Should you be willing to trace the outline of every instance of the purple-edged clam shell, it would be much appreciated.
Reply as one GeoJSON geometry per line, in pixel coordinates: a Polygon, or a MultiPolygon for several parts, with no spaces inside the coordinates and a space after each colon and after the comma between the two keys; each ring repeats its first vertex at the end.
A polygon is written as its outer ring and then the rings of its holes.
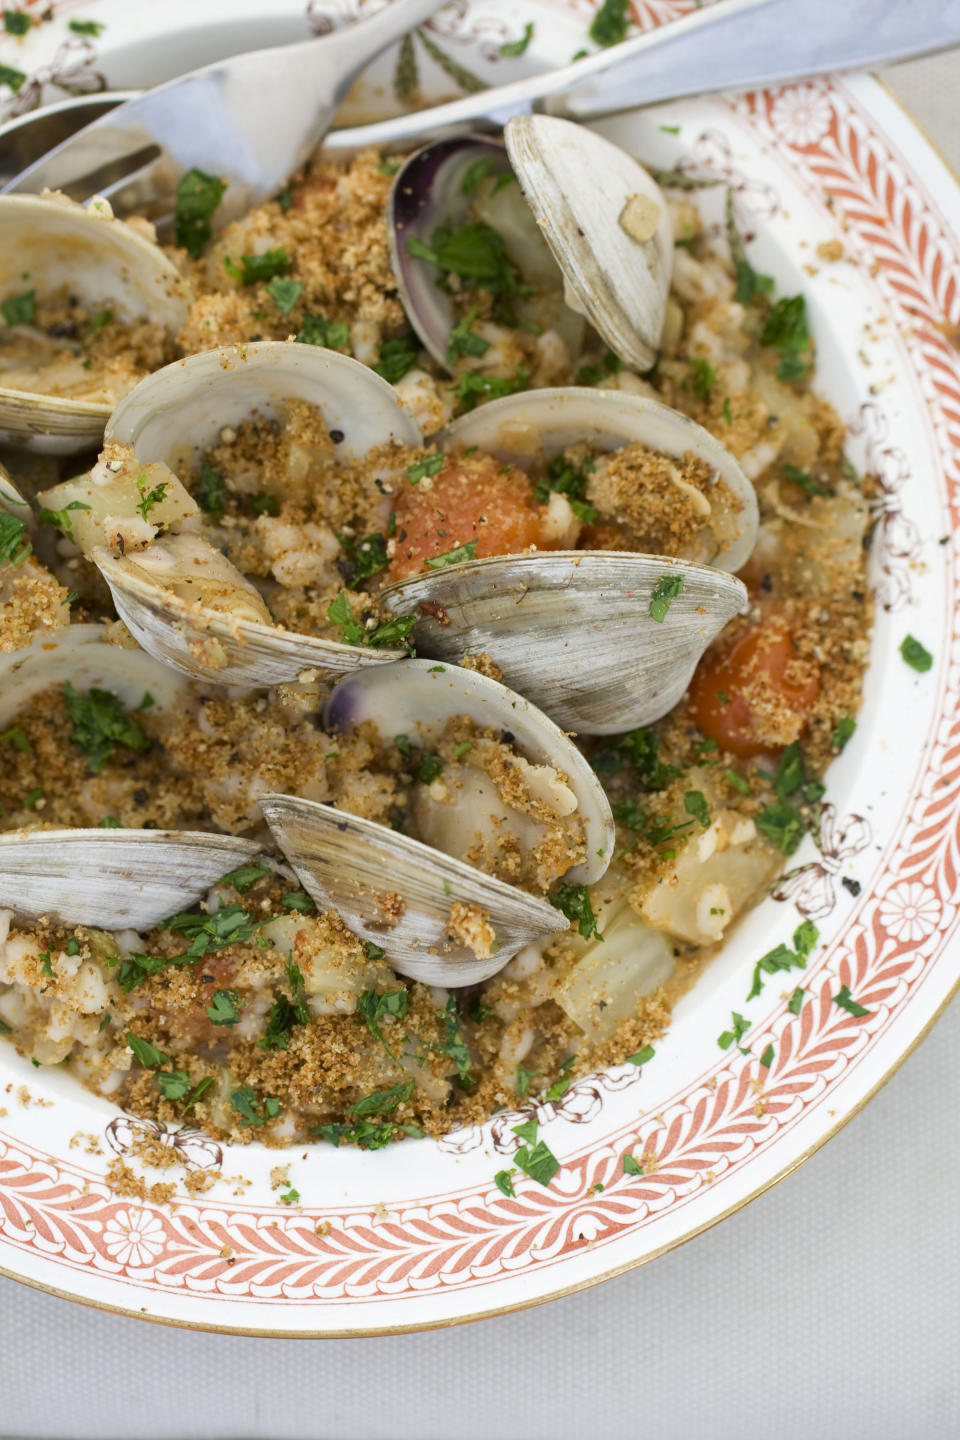
{"type": "Polygon", "coordinates": [[[392,263],[408,318],[423,344],[433,358],[445,368],[449,334],[456,320],[449,298],[437,285],[438,271],[428,263],[407,253],[411,235],[428,244],[439,224],[463,224],[470,209],[473,195],[463,193],[463,182],[471,166],[488,157],[491,161],[490,174],[510,172],[505,145],[489,136],[457,136],[428,145],[409,158],[395,178],[388,204],[387,225],[392,263]]]}

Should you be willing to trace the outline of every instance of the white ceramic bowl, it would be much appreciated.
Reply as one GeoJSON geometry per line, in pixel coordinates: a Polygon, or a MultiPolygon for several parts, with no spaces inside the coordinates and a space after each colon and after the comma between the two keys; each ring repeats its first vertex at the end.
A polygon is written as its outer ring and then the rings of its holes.
{"type": "MultiPolygon", "coordinates": [[[[760,94],[686,101],[604,123],[602,131],[658,167],[682,166],[732,185],[756,266],[807,297],[818,348],[818,384],[851,427],[850,457],[880,479],[872,563],[878,601],[873,656],[857,733],[830,773],[819,850],[809,838],[792,863],[801,870],[741,925],[717,961],[677,1009],[672,1029],[643,1070],[627,1064],[576,1083],[563,1099],[448,1136],[370,1153],[321,1146],[280,1155],[254,1146],[230,1152],[188,1129],[160,1136],[193,1169],[223,1169],[210,1191],[167,1207],[117,1196],[105,1176],[108,1164],[151,1124],[118,1113],[58,1070],[40,1072],[0,1045],[0,1268],[5,1274],[105,1308],[188,1326],[259,1334],[342,1335],[423,1328],[511,1310],[581,1287],[649,1259],[718,1221],[796,1167],[868,1100],[934,1021],[957,984],[958,789],[960,785],[955,550],[950,537],[957,511],[960,395],[960,189],[888,93],[864,77],[787,86],[760,94]],[[518,1143],[510,1128],[533,1111],[563,1167],[548,1189],[522,1177],[511,1200],[493,1185],[518,1143]],[[747,1002],[754,962],[805,918],[814,918],[822,938],[804,974],[770,978],[760,998],[747,1002]],[[748,1057],[716,1045],[735,1008],[749,1017],[748,1057]],[[934,654],[933,669],[918,676],[897,651],[909,631],[934,654]],[[286,1161],[302,1207],[279,1206],[268,1171],[286,1161]],[[620,1158],[626,1150],[654,1157],[646,1175],[624,1175],[620,1158]],[[832,1001],[844,984],[869,1013],[855,1017],[832,1001]],[[824,264],[816,247],[839,239],[846,259],[824,264]],[[786,1007],[798,979],[806,993],[799,1016],[786,1007]]],[[[18,43],[0,34],[0,60],[27,76],[6,110],[57,97],[49,81],[94,86],[102,75],[116,88],[154,82],[233,49],[295,37],[347,13],[346,0],[273,0],[235,0],[228,19],[213,0],[90,0],[82,14],[106,23],[98,39],[69,32],[70,5],[18,43]]],[[[527,0],[514,6],[469,1],[439,16],[428,36],[446,57],[492,81],[562,62],[583,45],[590,4],[527,0]],[[521,59],[503,59],[498,47],[519,37],[528,18],[535,34],[521,59]]],[[[352,122],[390,103],[391,58],[362,83],[351,107],[352,122]]],[[[456,93],[453,80],[417,41],[422,84],[433,95],[456,93]]],[[[663,23],[689,7],[681,0],[637,6],[645,24],[663,23]]],[[[717,220],[723,191],[698,192],[717,220]]]]}

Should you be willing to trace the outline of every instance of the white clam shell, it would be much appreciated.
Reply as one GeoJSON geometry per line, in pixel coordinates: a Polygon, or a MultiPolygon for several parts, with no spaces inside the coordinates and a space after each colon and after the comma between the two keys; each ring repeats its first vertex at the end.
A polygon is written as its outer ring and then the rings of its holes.
{"type": "Polygon", "coordinates": [[[487,653],[501,669],[506,683],[532,700],[565,729],[587,734],[616,734],[650,722],[667,713],[682,696],[706,647],[748,602],[743,583],[724,572],[662,557],[615,552],[578,552],[574,551],[487,558],[452,566],[401,583],[381,593],[382,604],[397,613],[410,613],[426,602],[434,613],[425,613],[414,631],[419,653],[454,662],[466,655],[487,653]],[[679,572],[685,584],[661,624],[650,618],[650,600],[659,580],[679,572]],[[445,624],[436,619],[435,606],[441,607],[445,624]]]}
{"type": "MultiPolygon", "coordinates": [[[[119,318],[132,319],[145,316],[175,332],[185,320],[188,306],[183,278],[162,250],[120,220],[113,219],[107,206],[97,209],[95,201],[87,210],[59,196],[0,196],[0,298],[34,288],[40,297],[68,286],[71,293],[92,305],[108,305],[119,318]]],[[[108,404],[4,388],[0,370],[0,443],[49,454],[69,455],[97,446],[112,408],[108,404]]]]}
{"type": "MultiPolygon", "coordinates": [[[[341,435],[335,451],[346,458],[362,457],[371,447],[393,441],[413,446],[423,444],[419,429],[399,403],[393,388],[367,367],[339,353],[304,344],[265,342],[205,352],[167,367],[144,380],[116,407],[107,429],[107,439],[131,444],[140,462],[162,461],[174,469],[215,442],[223,426],[236,426],[255,410],[264,417],[281,416],[285,402],[302,399],[321,408],[328,430],[341,435]]],[[[299,680],[306,672],[313,678],[336,678],[362,666],[378,666],[402,657],[404,650],[358,647],[300,634],[243,619],[230,618],[172,595],[124,560],[99,551],[93,556],[111,589],[118,612],[146,651],[187,675],[229,685],[260,687],[299,680]]]]}
{"type": "MultiPolygon", "coordinates": [[[[475,983],[500,970],[522,946],[568,928],[560,913],[549,904],[483,873],[470,865],[382,826],[326,806],[284,795],[261,796],[261,808],[282,849],[317,905],[335,908],[356,935],[383,948],[390,964],[400,973],[433,985],[460,986],[475,983]],[[496,935],[496,953],[481,957],[449,935],[450,907],[456,902],[479,907],[496,935]],[[399,916],[392,896],[403,902],[399,916]]],[[[335,688],[326,707],[325,723],[341,731],[372,720],[384,736],[402,732],[427,744],[448,718],[468,713],[478,725],[511,731],[519,753],[535,763],[549,765],[563,772],[585,825],[588,857],[563,877],[568,883],[591,884],[605,872],[613,853],[615,830],[607,796],[584,758],[559,729],[524,698],[476,673],[414,659],[389,669],[352,674],[335,688]]]]}
{"type": "Polygon", "coordinates": [[[286,795],[261,795],[259,805],[277,841],[304,887],[321,909],[336,909],[349,929],[362,940],[379,946],[396,972],[423,983],[454,988],[480,982],[498,971],[525,945],[567,928],[567,920],[552,906],[429,847],[375,823],[315,802],[286,795]],[[482,959],[447,933],[452,904],[476,905],[488,918],[496,934],[496,952],[482,959]],[[395,895],[401,897],[404,910],[394,925],[383,919],[395,895]]]}
{"type": "MultiPolygon", "coordinates": [[[[74,828],[11,832],[0,835],[0,907],[11,907],[19,917],[35,919],[47,915],[67,922],[111,929],[145,929],[200,899],[222,875],[260,853],[258,843],[213,833],[74,828]]],[[[115,692],[129,709],[140,704],[147,690],[153,698],[155,712],[178,705],[186,682],[141,651],[109,644],[100,625],[76,625],[50,636],[39,636],[28,649],[0,655],[0,729],[5,729],[33,696],[68,681],[78,690],[101,688],[115,692]]]]}
{"type": "Polygon", "coordinates": [[[68,923],[115,930],[131,928],[142,931],[200,900],[222,875],[256,857],[263,847],[254,842],[215,833],[81,828],[14,832],[0,835],[0,907],[11,907],[19,917],[36,919],[46,915],[68,923]]]}
{"type": "Polygon", "coordinates": [[[741,507],[734,516],[717,516],[724,530],[712,551],[685,557],[735,573],[745,564],[755,546],[758,529],[758,509],[755,491],[730,452],[706,430],[681,412],[648,397],[584,387],[555,387],[525,392],[489,402],[458,418],[435,436],[438,446],[448,452],[475,446],[502,461],[524,467],[536,459],[549,459],[574,444],[585,442],[597,451],[609,452],[638,441],[649,449],[679,459],[688,451],[707,463],[726,484],[741,507]]]}
{"type": "Polygon", "coordinates": [[[643,373],[654,364],[662,330],[673,257],[673,225],[666,202],[655,182],[637,161],[616,145],[580,125],[547,115],[522,115],[510,120],[503,131],[510,161],[538,223],[565,277],[568,306],[585,315],[607,344],[624,362],[643,373]],[[648,224],[636,234],[624,211],[631,201],[643,207],[648,224]]]}

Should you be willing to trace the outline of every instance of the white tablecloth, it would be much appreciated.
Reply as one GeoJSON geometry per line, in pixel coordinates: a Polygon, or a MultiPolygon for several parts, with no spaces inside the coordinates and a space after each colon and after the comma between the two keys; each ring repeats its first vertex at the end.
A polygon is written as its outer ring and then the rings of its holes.
{"type": "MultiPolygon", "coordinates": [[[[604,1286],[537,1309],[445,1332],[358,1341],[267,1341],[180,1332],[101,1314],[0,1281],[0,1430],[5,1437],[53,1437],[57,1440],[217,1440],[301,1440],[481,1440],[626,1440],[645,1435],[663,1440],[949,1440],[960,1435],[960,1001],[869,1107],[800,1171],[715,1229],[653,1263],[604,1286]]],[[[896,68],[889,78],[958,170],[960,165],[960,52],[896,68]]]]}

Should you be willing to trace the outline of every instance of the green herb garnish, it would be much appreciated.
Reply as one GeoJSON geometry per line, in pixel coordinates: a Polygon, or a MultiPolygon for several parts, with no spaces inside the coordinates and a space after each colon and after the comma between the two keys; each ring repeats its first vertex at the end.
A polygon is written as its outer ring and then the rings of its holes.
{"type": "Polygon", "coordinates": [[[513,376],[501,377],[481,375],[472,371],[464,371],[458,376],[456,384],[450,388],[454,390],[463,411],[473,410],[480,398],[499,398],[526,390],[529,385],[529,373],[521,362],[513,376]]]}
{"type": "Polygon", "coordinates": [[[750,1028],[750,1021],[745,1017],[737,1012],[732,1012],[732,1028],[721,1033],[717,1041],[718,1046],[723,1050],[727,1050],[735,1043],[742,1054],[746,1055],[750,1053],[749,1047],[744,1047],[739,1043],[750,1028]]]}
{"type": "Polygon", "coordinates": [[[26,526],[23,520],[5,511],[0,511],[0,561],[16,566],[22,563],[32,552],[32,545],[26,537],[26,526]]]}
{"type": "Polygon", "coordinates": [[[703,792],[696,790],[686,791],[684,797],[684,808],[686,813],[692,816],[700,823],[703,828],[709,828],[711,821],[708,805],[703,792]]]}
{"type": "Polygon", "coordinates": [[[804,379],[812,368],[811,341],[806,315],[805,298],[801,295],[779,299],[770,310],[760,337],[761,344],[775,350],[781,356],[777,370],[777,378],[786,381],[798,381],[804,379]]]}
{"type": "Polygon", "coordinates": [[[419,352],[419,341],[411,334],[389,339],[380,344],[377,362],[372,368],[386,380],[394,385],[417,364],[419,352]]]}
{"type": "Polygon", "coordinates": [[[349,575],[347,582],[350,589],[357,589],[363,581],[383,570],[389,564],[385,540],[382,534],[375,533],[358,540],[346,535],[338,535],[336,539],[344,552],[345,559],[341,564],[342,571],[349,575]]]}
{"type": "Polygon", "coordinates": [[[267,293],[281,311],[284,316],[289,316],[304,288],[303,282],[277,276],[271,279],[266,286],[267,293]]]}
{"type": "Polygon", "coordinates": [[[500,46],[500,55],[504,58],[516,58],[523,55],[527,49],[534,33],[534,22],[527,22],[524,27],[523,35],[517,40],[505,43],[500,46]]]}
{"type": "Polygon", "coordinates": [[[838,993],[832,997],[834,1003],[856,1017],[864,1016],[871,1013],[869,1009],[859,1004],[852,996],[848,986],[844,984],[838,993]]]}
{"type": "Polygon", "coordinates": [[[267,1097],[260,1103],[250,1085],[244,1085],[231,1093],[230,1099],[233,1110],[240,1114],[240,1126],[261,1126],[279,1114],[281,1102],[278,1097],[267,1097]]]}
{"type": "Polygon", "coordinates": [[[650,617],[656,622],[661,623],[666,619],[672,600],[680,595],[684,588],[684,578],[681,572],[673,575],[665,576],[658,581],[653,591],[649,608],[650,617]]]}
{"type": "Polygon", "coordinates": [[[318,315],[310,314],[305,317],[301,328],[296,337],[297,342],[333,349],[344,349],[349,343],[349,326],[344,322],[330,322],[318,315]]]}
{"type": "Polygon", "coordinates": [[[629,0],[603,0],[589,28],[590,39],[596,44],[604,48],[620,43],[627,38],[630,22],[630,11],[629,0]]]}
{"type": "Polygon", "coordinates": [[[416,484],[426,477],[431,477],[440,472],[446,463],[447,456],[443,454],[432,454],[407,466],[407,475],[412,484],[416,484]]]}
{"type": "Polygon", "coordinates": [[[177,245],[185,249],[195,259],[199,257],[212,232],[212,219],[226,188],[225,181],[193,167],[180,180],[177,187],[175,210],[175,236],[177,245]]]}
{"type": "Polygon", "coordinates": [[[240,999],[236,990],[229,988],[215,990],[211,998],[211,1003],[205,1006],[206,1013],[212,1025],[230,1027],[238,1023],[241,1017],[239,1012],[243,1007],[243,1003],[240,999]]]}
{"type": "Polygon", "coordinates": [[[920,642],[911,635],[907,635],[900,646],[900,653],[905,662],[917,672],[922,673],[929,671],[933,663],[933,657],[920,642]]]}
{"type": "Polygon", "coordinates": [[[71,739],[84,752],[91,772],[97,775],[118,744],[134,752],[143,752],[149,748],[150,742],[139,721],[125,709],[118,696],[111,692],[93,688],[85,695],[75,690],[67,681],[64,686],[64,699],[73,724],[71,739]]]}
{"type": "Polygon", "coordinates": [[[478,541],[472,540],[440,555],[428,558],[424,562],[426,567],[432,569],[439,569],[475,558],[478,541]]]}
{"type": "Polygon", "coordinates": [[[415,1081],[411,1079],[404,1083],[399,1083],[385,1090],[375,1090],[348,1108],[346,1113],[357,1118],[364,1118],[371,1115],[391,1113],[411,1097],[415,1081]]]}
{"type": "Polygon", "coordinates": [[[490,349],[490,342],[472,331],[471,326],[478,312],[477,307],[472,307],[451,330],[447,352],[448,363],[452,366],[460,358],[466,356],[481,357],[490,349]]]}
{"type": "Polygon", "coordinates": [[[570,920],[577,923],[580,936],[586,940],[593,938],[602,941],[603,937],[598,929],[587,886],[563,883],[549,898],[551,904],[570,920]]]}
{"type": "Polygon", "coordinates": [[[0,310],[7,325],[12,326],[23,324],[34,324],[36,317],[35,290],[31,289],[18,295],[9,298],[0,303],[0,310]]]}
{"type": "Polygon", "coordinates": [[[804,833],[804,823],[801,814],[791,805],[785,802],[766,806],[755,818],[756,827],[785,855],[792,855],[799,845],[804,833]]]}
{"type": "Polygon", "coordinates": [[[408,1013],[409,997],[408,991],[402,987],[398,990],[381,993],[371,990],[362,992],[357,1001],[357,1018],[366,1024],[369,1031],[380,1043],[390,1058],[397,1059],[386,1042],[380,1027],[385,1018],[404,1019],[408,1013]]]}

